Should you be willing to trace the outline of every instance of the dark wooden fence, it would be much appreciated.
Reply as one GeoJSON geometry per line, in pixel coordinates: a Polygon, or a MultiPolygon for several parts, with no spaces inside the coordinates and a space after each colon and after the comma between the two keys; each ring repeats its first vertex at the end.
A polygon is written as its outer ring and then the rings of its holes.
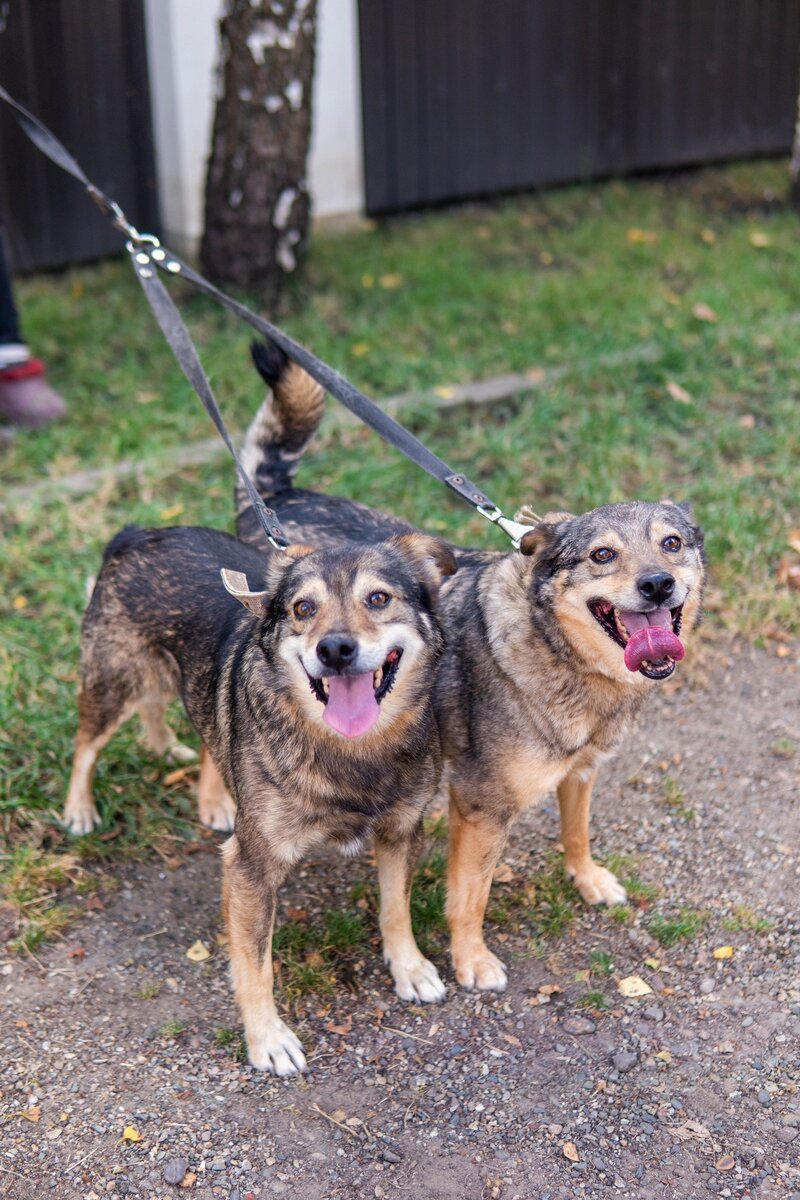
{"type": "MultiPolygon", "coordinates": [[[[157,221],[157,208],[142,0],[12,0],[7,27],[0,35],[0,79],[8,91],[48,124],[100,187],[120,202],[133,222],[150,231],[157,221]]],[[[80,185],[47,161],[20,131],[7,110],[0,110],[0,222],[6,225],[6,238],[15,270],[50,267],[99,257],[121,249],[121,238],[95,208],[80,185]]]]}
{"type": "Polygon", "coordinates": [[[789,151],[796,108],[800,62],[800,0],[359,0],[367,210],[376,213],[575,180],[789,151]]]}

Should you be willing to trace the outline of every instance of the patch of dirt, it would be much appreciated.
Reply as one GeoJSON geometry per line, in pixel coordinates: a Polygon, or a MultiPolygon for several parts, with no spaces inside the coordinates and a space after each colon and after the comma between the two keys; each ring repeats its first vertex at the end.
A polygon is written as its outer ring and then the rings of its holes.
{"type": "MultiPolygon", "coordinates": [[[[740,650],[720,655],[702,687],[661,690],[597,788],[595,855],[631,854],[641,879],[662,889],[656,908],[668,921],[685,909],[706,917],[699,934],[665,948],[648,933],[653,911],[635,907],[628,923],[583,907],[565,935],[546,941],[543,957],[531,951],[531,930],[490,927],[489,940],[510,966],[510,987],[503,997],[458,991],[442,953],[435,956],[450,988],[442,1008],[416,1009],[397,1000],[375,949],[364,952],[351,969],[358,991],[299,1000],[292,1023],[309,1053],[311,1072],[301,1080],[278,1082],[237,1061],[229,1030],[238,1030],[224,947],[218,944],[219,861],[216,853],[196,854],[174,872],[155,864],[128,870],[117,891],[36,959],[0,959],[0,1196],[12,1200],[181,1196],[243,1200],[281,1195],[306,1200],[384,1196],[519,1200],[617,1195],[652,1200],[714,1196],[800,1197],[800,952],[797,905],[800,660],[740,650]],[[639,999],[624,999],[616,985],[635,974],[652,990],[639,999]],[[199,937],[214,949],[209,961],[194,964],[185,952],[199,937]],[[603,992],[609,1009],[586,1008],[586,992],[603,992]]],[[[283,897],[286,908],[353,907],[348,891],[356,880],[374,881],[370,864],[325,858],[304,864],[283,897]]],[[[553,801],[519,822],[505,857],[515,881],[494,887],[511,895],[554,846],[559,830],[553,801]]]]}

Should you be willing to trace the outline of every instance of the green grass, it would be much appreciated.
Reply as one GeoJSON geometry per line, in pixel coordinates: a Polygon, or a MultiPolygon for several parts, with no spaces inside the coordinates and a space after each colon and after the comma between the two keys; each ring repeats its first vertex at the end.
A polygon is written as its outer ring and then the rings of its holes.
{"type": "Polygon", "coordinates": [[[648,924],[648,932],[664,946],[670,947],[683,940],[691,940],[697,935],[708,920],[708,915],[701,911],[682,907],[674,917],[668,917],[657,913],[648,924]]]}
{"type": "MultiPolygon", "coordinates": [[[[800,247],[796,213],[764,196],[785,191],[785,164],[759,162],[662,180],[567,188],[518,199],[367,225],[346,235],[316,237],[304,280],[280,316],[286,328],[373,395],[432,388],[491,374],[567,365],[567,372],[512,402],[472,413],[437,413],[430,404],[414,405],[408,421],[423,439],[483,485],[510,513],[521,503],[579,511],[607,501],[667,495],[691,500],[706,531],[711,574],[711,628],[754,638],[800,633],[799,596],[776,579],[780,560],[794,560],[788,533],[800,526],[800,358],[795,313],[800,312],[800,247]],[[597,356],[639,347],[646,342],[652,357],[605,367],[597,356]],[[713,307],[717,323],[701,322],[691,311],[698,302],[713,307]],[[769,246],[756,250],[749,239],[754,229],[767,233],[769,246]],[[689,404],[670,398],[670,382],[688,390],[689,404]],[[629,240],[633,227],[656,234],[650,243],[629,240]]],[[[103,824],[97,833],[73,843],[58,827],[74,731],[80,623],[87,577],[96,572],[103,543],[123,524],[205,523],[231,529],[232,468],[225,458],[180,472],[169,467],[171,450],[214,435],[209,421],[173,363],[125,262],[21,280],[19,293],[27,336],[69,402],[69,419],[50,430],[21,434],[0,449],[2,489],[131,458],[139,473],[78,499],[40,494],[0,515],[3,557],[0,579],[0,758],[0,899],[10,895],[11,854],[19,848],[113,862],[157,847],[174,854],[175,838],[197,837],[195,803],[186,781],[166,784],[171,767],[143,753],[132,724],[117,734],[98,764],[95,793],[103,824]]],[[[303,468],[301,481],[387,508],[460,542],[504,547],[498,533],[367,431],[328,423],[322,441],[303,468]]],[[[179,283],[175,286],[230,425],[243,429],[263,395],[246,353],[251,332],[179,283]]],[[[575,899],[565,882],[542,887],[530,921],[543,937],[568,925],[575,899]]],[[[443,887],[432,866],[415,901],[417,921],[439,936],[443,887]]],[[[182,717],[175,717],[181,741],[193,741],[182,717]]],[[[653,899],[627,885],[635,904],[653,899]]],[[[71,891],[70,880],[43,891],[71,891]]]]}
{"type": "Polygon", "coordinates": [[[759,914],[745,905],[737,905],[730,914],[721,920],[721,927],[728,932],[749,932],[760,933],[767,932],[774,927],[774,921],[759,914]]]}
{"type": "Polygon", "coordinates": [[[214,1043],[218,1048],[226,1050],[229,1056],[236,1062],[243,1063],[247,1061],[246,1041],[241,1031],[226,1027],[217,1027],[214,1032],[214,1043]]]}
{"type": "Polygon", "coordinates": [[[583,994],[577,1002],[580,1007],[588,1009],[594,1012],[601,1012],[610,1008],[611,1006],[606,996],[600,991],[594,990],[583,994]]]}
{"type": "Polygon", "coordinates": [[[361,914],[336,910],[324,913],[320,922],[294,918],[278,924],[273,939],[273,955],[283,994],[290,1002],[307,993],[326,995],[334,990],[338,974],[346,975],[349,963],[367,941],[367,930],[361,914]]]}

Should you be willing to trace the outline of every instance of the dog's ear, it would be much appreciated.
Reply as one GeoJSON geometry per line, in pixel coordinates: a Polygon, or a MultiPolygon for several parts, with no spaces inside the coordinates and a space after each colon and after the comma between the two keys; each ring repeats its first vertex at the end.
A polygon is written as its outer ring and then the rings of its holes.
{"type": "Polygon", "coordinates": [[[520,552],[525,556],[538,557],[545,548],[552,543],[554,537],[560,526],[575,519],[573,514],[565,512],[548,512],[528,533],[524,534],[520,542],[520,552]]]}
{"type": "Polygon", "coordinates": [[[245,607],[258,616],[264,615],[274,595],[281,578],[285,572],[298,558],[303,557],[313,551],[313,547],[297,544],[269,556],[266,568],[266,589],[261,591],[251,591],[245,574],[241,572],[222,568],[220,573],[225,589],[245,607]]]}
{"type": "Polygon", "coordinates": [[[691,503],[687,501],[676,501],[671,498],[667,497],[660,500],[661,504],[673,506],[681,510],[688,520],[694,524],[694,516],[691,503]]]}
{"type": "Polygon", "coordinates": [[[415,531],[394,536],[388,540],[388,544],[400,552],[411,565],[418,580],[427,590],[433,602],[436,598],[443,578],[455,574],[459,566],[450,547],[441,538],[415,531]]]}

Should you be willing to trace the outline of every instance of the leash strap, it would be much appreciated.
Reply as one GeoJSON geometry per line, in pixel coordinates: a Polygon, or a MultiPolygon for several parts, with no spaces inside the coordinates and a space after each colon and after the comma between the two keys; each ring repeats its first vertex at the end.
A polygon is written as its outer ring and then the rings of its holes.
{"type": "Polygon", "coordinates": [[[418,466],[453,491],[509,536],[516,548],[530,527],[508,519],[471,479],[455,471],[410,432],[340,374],[278,328],[220,290],[148,234],[141,234],[128,220],[119,205],[89,180],[78,163],[47,127],[17,101],[0,85],[0,99],[10,106],[25,133],[48,158],[83,184],[100,208],[129,239],[128,247],[136,273],[156,318],[184,374],[190,380],[231,454],[270,543],[284,548],[289,542],[274,513],[265,506],[241,465],[188,332],[173,302],[153,271],[153,267],[171,274],[179,274],[275,343],[340,403],[418,466]]]}

